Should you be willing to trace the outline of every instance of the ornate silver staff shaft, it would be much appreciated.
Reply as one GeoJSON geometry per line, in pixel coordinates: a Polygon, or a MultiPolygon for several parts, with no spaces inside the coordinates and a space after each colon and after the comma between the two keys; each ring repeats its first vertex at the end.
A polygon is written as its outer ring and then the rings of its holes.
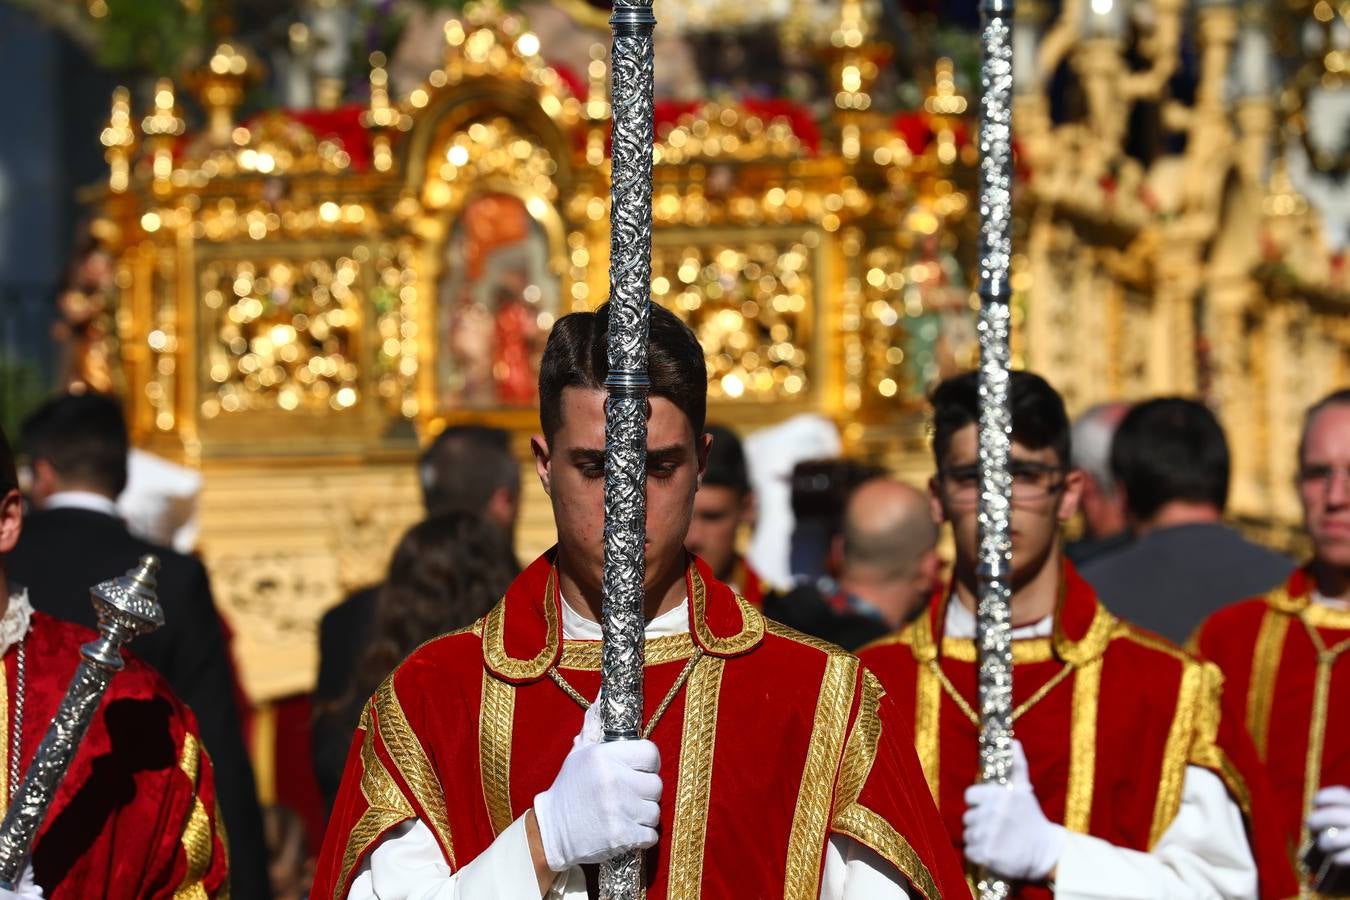
{"type": "MultiPolygon", "coordinates": [[[[654,25],[651,0],[616,0],[610,20],[614,35],[611,68],[612,137],[611,288],[609,304],[605,500],[605,553],[603,579],[602,720],[607,740],[635,739],[639,736],[643,705],[645,538],[645,483],[647,424],[649,306],[651,281],[654,25]]],[[[637,900],[642,894],[642,853],[630,852],[602,864],[599,879],[600,896],[609,900],[637,900]]]]}
{"type": "Polygon", "coordinates": [[[160,565],[156,557],[148,555],[141,558],[139,565],[119,578],[102,583],[91,589],[91,599],[99,617],[99,638],[81,647],[83,658],[23,780],[14,795],[0,828],[0,887],[12,890],[18,883],[36,835],[45,818],[52,799],[83,738],[112,676],[123,668],[122,646],[138,635],[150,632],[163,625],[163,614],[156,597],[155,573],[160,565]]]}
{"type": "MultiPolygon", "coordinates": [[[[981,352],[979,380],[979,460],[981,479],[979,518],[978,684],[981,722],[979,747],[981,780],[1006,782],[1011,774],[1012,757],[1011,548],[1011,479],[1007,468],[1012,428],[1009,400],[1009,281],[1013,171],[1011,123],[1013,86],[1011,36],[1014,0],[981,0],[982,40],[979,204],[981,217],[980,282],[981,311],[978,329],[981,352]]],[[[981,900],[1001,900],[1009,895],[1009,884],[984,873],[977,882],[981,900]]]]}

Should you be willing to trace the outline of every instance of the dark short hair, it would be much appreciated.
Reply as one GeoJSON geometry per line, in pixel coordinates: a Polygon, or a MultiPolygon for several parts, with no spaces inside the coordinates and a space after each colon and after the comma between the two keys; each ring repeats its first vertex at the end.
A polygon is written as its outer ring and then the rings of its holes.
{"type": "Polygon", "coordinates": [[[1309,407],[1304,414],[1300,435],[1297,458],[1300,466],[1303,464],[1307,435],[1310,428],[1317,416],[1327,408],[1335,406],[1350,406],[1350,388],[1341,388],[1325,396],[1309,407]]]}
{"type": "Polygon", "coordinates": [[[748,494],[751,490],[743,446],[736,434],[730,428],[717,424],[708,424],[704,431],[713,437],[703,481],[703,485],[730,488],[742,495],[748,494]]]}
{"type": "MultiPolygon", "coordinates": [[[[561,423],[561,402],[564,388],[603,389],[609,370],[607,351],[610,303],[606,303],[594,312],[575,312],[560,318],[553,326],[541,362],[539,384],[541,426],[546,439],[551,441],[561,423]]],[[[648,371],[651,395],[663,397],[675,404],[688,418],[695,436],[702,434],[706,415],[707,373],[703,351],[692,331],[664,307],[652,303],[649,326],[648,371]]]]}
{"type": "MultiPolygon", "coordinates": [[[[1062,397],[1043,377],[1028,371],[1016,370],[1010,372],[1009,399],[1011,410],[1013,439],[1030,449],[1039,450],[1047,447],[1053,449],[1061,466],[1068,468],[1071,458],[1071,428],[1062,397]]],[[[979,377],[975,370],[947,378],[937,386],[931,396],[933,411],[933,449],[936,465],[941,468],[954,434],[966,426],[979,423],[979,377]]]]}
{"type": "Polygon", "coordinates": [[[64,395],[49,400],[28,417],[21,426],[21,442],[30,460],[47,462],[64,481],[97,489],[114,498],[121,494],[127,484],[129,441],[120,403],[114,397],[91,392],[64,395]]]}
{"type": "Polygon", "coordinates": [[[0,429],[0,499],[11,491],[18,488],[17,470],[14,455],[10,445],[2,429],[0,429]]]}
{"type": "Polygon", "coordinates": [[[1201,402],[1181,397],[1163,397],[1136,404],[1121,422],[1112,443],[1111,466],[1114,475],[1126,492],[1129,513],[1136,519],[1148,520],[1165,504],[1172,501],[1207,502],[1222,511],[1226,504],[1230,473],[1230,457],[1224,431],[1213,413],[1201,402]]]}
{"type": "Polygon", "coordinates": [[[502,488],[518,494],[520,483],[519,464],[511,452],[509,433],[503,429],[479,425],[456,425],[445,428],[424,451],[419,461],[419,480],[422,488],[424,504],[429,515],[463,511],[482,514],[493,495],[502,488]]]}

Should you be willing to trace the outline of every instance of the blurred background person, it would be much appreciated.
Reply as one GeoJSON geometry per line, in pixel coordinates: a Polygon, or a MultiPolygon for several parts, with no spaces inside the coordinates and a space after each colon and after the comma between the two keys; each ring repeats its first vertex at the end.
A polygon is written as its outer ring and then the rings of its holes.
{"type": "Polygon", "coordinates": [[[1122,402],[1106,402],[1091,407],[1076,419],[1071,430],[1072,462],[1084,475],[1083,489],[1079,507],[1083,529],[1081,537],[1066,544],[1065,551],[1070,561],[1079,566],[1126,546],[1131,540],[1124,497],[1111,470],[1110,459],[1112,442],[1119,424],[1129,410],[1129,404],[1122,402]]]}
{"type": "Polygon", "coordinates": [[[803,580],[838,575],[839,558],[837,540],[843,533],[845,508],[854,490],[863,483],[884,474],[884,470],[876,465],[848,458],[803,460],[794,467],[791,479],[791,515],[790,568],[793,586],[803,580]]]}
{"type": "Polygon", "coordinates": [[[98,623],[88,595],[91,586],[126,572],[146,553],[160,558],[157,581],[166,621],[161,629],[137,639],[135,653],[161,673],[196,716],[206,750],[215,764],[220,804],[229,840],[231,879],[235,897],[270,897],[261,819],[254,776],[242,734],[235,676],[227,636],[212,597],[207,571],[199,560],[134,536],[120,516],[116,502],[127,483],[129,441],[120,403],[106,395],[88,393],[55,397],[36,410],[22,425],[21,438],[29,465],[29,499],[37,510],[26,518],[22,537],[7,561],[11,578],[28,586],[39,611],[93,628],[98,623]]]}
{"type": "Polygon", "coordinates": [[[848,500],[843,518],[842,534],[834,538],[839,574],[836,580],[828,575],[803,580],[790,592],[766,600],[765,614],[788,625],[852,650],[900,628],[921,610],[938,583],[941,566],[936,550],[938,531],[926,494],[891,477],[874,477],[856,486],[848,500]]]}
{"type": "Polygon", "coordinates": [[[407,654],[431,638],[472,624],[498,601],[519,570],[508,535],[498,525],[473,512],[460,510],[431,516],[408,530],[393,553],[386,579],[377,592],[373,633],[363,653],[347,661],[353,677],[344,696],[322,708],[316,720],[312,744],[316,771],[328,807],[332,805],[361,710],[366,701],[407,654]]]}
{"type": "Polygon", "coordinates": [[[756,505],[756,521],[746,556],[765,584],[783,590],[793,584],[792,546],[795,524],[793,499],[795,490],[793,471],[802,461],[835,458],[842,452],[842,442],[836,424],[821,414],[801,414],[749,434],[744,441],[745,454],[756,505]]]}
{"type": "MultiPolygon", "coordinates": [[[[418,478],[427,515],[466,510],[477,513],[501,529],[512,548],[520,501],[520,468],[510,448],[510,434],[502,429],[476,425],[461,425],[444,428],[418,459],[418,478]]],[[[313,698],[317,713],[313,736],[313,750],[320,787],[330,802],[342,772],[349,733],[332,733],[333,721],[324,712],[348,696],[353,682],[354,662],[364,656],[374,638],[376,601],[382,585],[377,584],[354,592],[323,615],[319,627],[319,670],[313,698]]]]}
{"type": "Polygon", "coordinates": [[[1089,563],[1082,572],[1112,613],[1183,644],[1206,616],[1227,604],[1266,592],[1284,581],[1294,567],[1290,559],[1246,539],[1222,521],[1229,488],[1230,458],[1224,431],[1212,412],[1199,401],[1171,396],[1137,404],[1121,422],[1112,444],[1111,469],[1124,495],[1134,542],[1128,547],[1089,563]]]}
{"type": "Polygon", "coordinates": [[[764,592],[760,578],[739,550],[739,540],[743,529],[753,525],[755,516],[754,494],[751,490],[743,447],[735,433],[725,426],[710,424],[704,430],[713,438],[706,469],[695,495],[693,515],[685,543],[686,549],[706,561],[716,577],[730,586],[756,607],[762,606],[764,592]]]}

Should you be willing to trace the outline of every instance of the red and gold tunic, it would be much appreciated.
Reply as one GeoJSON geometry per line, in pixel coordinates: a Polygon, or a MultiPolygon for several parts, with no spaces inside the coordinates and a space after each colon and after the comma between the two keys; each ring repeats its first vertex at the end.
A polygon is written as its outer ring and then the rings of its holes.
{"type": "Polygon", "coordinates": [[[739,595],[757,609],[762,610],[765,592],[763,582],[759,574],[750,564],[748,559],[743,556],[739,556],[730,582],[739,595]]]}
{"type": "MultiPolygon", "coordinates": [[[[650,737],[661,750],[663,791],[659,845],[650,852],[648,898],[759,897],[818,898],[826,844],[833,834],[849,836],[880,853],[926,898],[967,896],[962,874],[923,782],[908,739],[908,725],[854,656],[769,622],[695,561],[686,572],[691,633],[647,640],[644,687],[646,715],[660,714],[650,737]],[[683,688],[671,690],[689,666],[683,688]]],[[[416,816],[434,833],[448,866],[455,871],[480,855],[551,783],[582,724],[583,710],[566,688],[592,700],[600,687],[600,642],[562,640],[556,573],[551,552],[522,572],[499,604],[475,626],[420,647],[379,689],[364,712],[328,829],[312,895],[317,900],[345,897],[363,859],[392,827],[416,816]]]]}
{"type": "Polygon", "coordinates": [[[1285,585],[1260,598],[1244,601],[1216,612],[1201,625],[1194,640],[1198,652],[1222,668],[1233,710],[1245,713],[1245,723],[1257,753],[1264,762],[1273,789],[1278,819],[1291,848],[1305,839],[1302,823],[1314,793],[1322,786],[1350,785],[1350,717],[1328,713],[1350,702],[1350,659],[1344,658],[1350,647],[1350,611],[1338,610],[1311,602],[1312,581],[1306,568],[1294,571],[1285,585]]]}
{"type": "MultiPolygon", "coordinates": [[[[114,676],[58,790],[37,838],[32,859],[36,881],[49,900],[147,900],[228,896],[226,848],[218,816],[212,766],[200,743],[194,716],[172,693],[160,676],[132,656],[123,671],[114,676]]],[[[21,771],[27,770],[80,662],[80,646],[96,637],[87,629],[34,612],[26,642],[22,700],[21,771]]],[[[6,805],[13,789],[7,779],[11,729],[20,700],[16,648],[9,649],[0,668],[0,747],[6,759],[0,766],[0,795],[6,805]]]]}
{"type": "MultiPolygon", "coordinates": [[[[1263,898],[1290,895],[1293,876],[1275,838],[1252,814],[1253,790],[1259,808],[1266,808],[1265,786],[1249,777],[1259,767],[1239,726],[1220,714],[1221,675],[1215,666],[1199,662],[1170,643],[1114,618],[1067,562],[1052,637],[1014,641],[1014,732],[1026,749],[1032,784],[1046,817],[1073,832],[1089,834],[1126,848],[1147,852],[1158,842],[1180,809],[1186,766],[1197,765],[1218,774],[1244,813],[1260,873],[1263,898]]],[[[936,596],[924,615],[901,631],[862,650],[859,655],[914,724],[919,759],[955,847],[963,847],[964,791],[978,780],[977,667],[974,641],[943,636],[948,594],[936,596]]],[[[1023,885],[1016,895],[1027,898],[1052,896],[1043,885],[1023,885]]]]}

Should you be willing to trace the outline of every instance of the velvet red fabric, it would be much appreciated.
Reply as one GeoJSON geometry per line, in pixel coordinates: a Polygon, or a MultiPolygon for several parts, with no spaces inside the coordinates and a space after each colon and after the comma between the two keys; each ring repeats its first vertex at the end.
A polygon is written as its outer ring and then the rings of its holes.
{"type": "MultiPolygon", "coordinates": [[[[1206,677],[1200,663],[1162,639],[1114,619],[1097,601],[1091,588],[1067,562],[1053,639],[1019,643],[1025,650],[1038,643],[1044,651],[1014,662],[1014,708],[1023,705],[1056,678],[1063,676],[1015,722],[1015,734],[1026,750],[1036,795],[1049,820],[1065,823],[1071,767],[1076,753],[1092,773],[1085,831],[1117,845],[1145,852],[1161,833],[1157,823],[1160,791],[1170,791],[1173,803],[1179,802],[1183,764],[1213,768],[1247,812],[1248,829],[1260,870],[1263,898],[1286,897],[1294,892],[1293,875],[1270,821],[1270,796],[1253,751],[1235,716],[1223,714],[1218,707],[1218,672],[1206,677]],[[1219,719],[1212,748],[1168,745],[1175,723],[1200,734],[1206,717],[1219,719]],[[1088,732],[1090,752],[1075,751],[1072,726],[1075,702],[1095,703],[1095,725],[1088,732]],[[1099,671],[1099,683],[1089,697],[1079,693],[1078,680],[1093,667],[1099,671]],[[1213,689],[1192,690],[1189,708],[1181,708],[1185,678],[1213,689]],[[1069,661],[1078,667],[1062,676],[1069,661]]],[[[978,729],[936,677],[928,678],[933,662],[971,709],[978,709],[973,641],[943,638],[949,592],[935,596],[922,621],[859,652],[864,664],[877,675],[915,728],[921,759],[929,746],[937,757],[924,763],[936,769],[938,805],[955,848],[963,846],[964,790],[978,778],[978,729]],[[937,703],[937,735],[935,744],[921,711],[937,703]]],[[[1052,897],[1044,885],[1017,885],[1016,896],[1028,898],[1052,897]]]]}
{"type": "MultiPolygon", "coordinates": [[[[650,734],[661,751],[664,788],[660,845],[648,852],[648,896],[743,897],[781,895],[786,881],[815,897],[829,833],[849,834],[891,859],[905,846],[911,878],[947,898],[968,896],[962,874],[924,785],[907,737],[908,726],[847,653],[769,624],[697,561],[689,570],[692,641],[706,653],[650,734]],[[705,759],[706,808],[695,798],[677,820],[677,788],[698,783],[699,759],[705,759]],[[678,844],[702,840],[701,873],[670,863],[678,844]],[[820,810],[817,830],[794,828],[801,807],[820,810]],[[684,746],[688,719],[707,725],[696,745],[684,746]],[[711,690],[697,686],[720,668],[720,683],[711,690]]],[[[552,661],[574,689],[592,700],[599,690],[598,643],[549,640],[550,623],[561,617],[549,553],[522,573],[499,606],[472,629],[425,644],[400,667],[368,706],[329,825],[312,897],[343,898],[362,860],[385,832],[412,814],[430,824],[443,817],[441,848],[452,870],[472,861],[549,786],[582,723],[583,709],[543,672],[552,661]],[[509,741],[509,760],[490,751],[494,734],[509,741]],[[418,773],[414,743],[426,754],[429,772],[418,773]],[[494,628],[502,624],[505,655],[494,651],[494,628]],[[393,800],[371,801],[387,794],[385,785],[394,785],[393,800]]],[[[646,716],[651,716],[685,667],[689,653],[657,653],[682,637],[649,641],[644,691],[646,716]]]]}
{"type": "Polygon", "coordinates": [[[1305,784],[1313,734],[1313,717],[1319,653],[1309,632],[1315,632],[1325,648],[1332,651],[1350,638],[1350,613],[1311,605],[1312,580],[1306,567],[1293,572],[1284,586],[1263,597],[1251,599],[1220,610],[1203,623],[1194,638],[1198,653],[1220,666],[1226,677],[1225,689],[1231,704],[1243,720],[1265,764],[1274,793],[1278,821],[1291,856],[1299,843],[1308,795],[1321,786],[1350,785],[1350,718],[1338,713],[1350,698],[1350,662],[1338,657],[1329,670],[1328,713],[1321,716],[1321,759],[1313,786],[1305,784]]]}
{"type": "MultiPolygon", "coordinates": [[[[129,654],[126,669],[112,677],[106,693],[56,795],[38,836],[32,858],[36,881],[49,900],[173,898],[178,889],[198,885],[207,896],[215,896],[227,880],[227,857],[217,820],[214,778],[209,758],[201,749],[194,717],[154,671],[129,654]]],[[[21,766],[26,771],[79,663],[79,647],[96,637],[89,629],[35,613],[26,643],[21,766]]],[[[11,648],[4,657],[11,727],[17,702],[17,651],[11,648]]]]}

